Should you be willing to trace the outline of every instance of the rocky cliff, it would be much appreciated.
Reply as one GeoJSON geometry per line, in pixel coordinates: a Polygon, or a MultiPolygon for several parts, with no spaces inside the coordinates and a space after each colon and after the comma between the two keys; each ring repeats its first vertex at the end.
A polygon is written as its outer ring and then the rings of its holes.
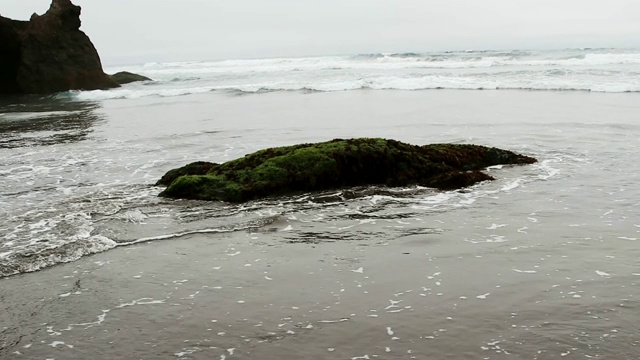
{"type": "Polygon", "coordinates": [[[29,21],[17,21],[0,16],[0,94],[47,93],[70,90],[82,90],[105,89],[120,86],[104,74],[98,53],[86,34],[80,30],[80,7],[72,4],[70,0],[53,0],[49,10],[43,15],[33,14],[29,21]]]}

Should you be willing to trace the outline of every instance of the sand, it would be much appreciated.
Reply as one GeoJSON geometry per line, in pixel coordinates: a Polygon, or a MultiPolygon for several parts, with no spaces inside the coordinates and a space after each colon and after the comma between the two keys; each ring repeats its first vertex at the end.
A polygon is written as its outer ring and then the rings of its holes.
{"type": "MultiPolygon", "coordinates": [[[[1,279],[2,299],[3,358],[54,359],[226,359],[385,359],[536,358],[537,351],[543,351],[541,358],[555,358],[571,350],[563,329],[587,314],[589,299],[582,299],[574,312],[558,318],[558,309],[579,302],[570,295],[558,297],[558,293],[570,294],[574,275],[568,266],[554,287],[541,280],[540,265],[510,262],[513,243],[527,241],[525,234],[506,243],[475,245],[465,240],[488,219],[473,208],[432,216],[434,227],[419,234],[401,236],[392,241],[292,243],[286,242],[287,221],[273,223],[256,232],[188,235],[182,238],[123,247],[43,271],[1,279]],[[544,339],[555,333],[560,341],[544,339]]],[[[544,268],[560,268],[571,263],[560,253],[547,259],[544,268]]],[[[618,341],[631,341],[630,334],[620,330],[618,341]]],[[[631,356],[620,350],[620,358],[631,356]]],[[[618,316],[615,311],[606,316],[618,316]]]]}
{"type": "MultiPolygon", "coordinates": [[[[336,206],[323,212],[298,206],[258,230],[197,234],[121,247],[37,272],[0,279],[0,359],[574,359],[590,357],[634,359],[640,346],[638,327],[638,256],[634,242],[637,237],[637,187],[625,168],[612,161],[636,149],[631,141],[612,141],[638,132],[629,119],[637,106],[627,95],[564,93],[441,91],[437,92],[314,94],[267,94],[263,97],[184,98],[175,103],[139,108],[146,121],[129,126],[137,113],[128,106],[106,101],[101,110],[110,120],[92,135],[117,140],[109,157],[159,156],[153,147],[147,152],[125,147],[145,128],[148,136],[174,132],[151,123],[185,127],[187,136],[204,128],[197,116],[210,117],[230,128],[220,139],[231,139],[261,123],[257,134],[236,141],[251,147],[278,141],[302,141],[321,136],[381,135],[419,143],[442,140],[475,141],[499,147],[534,146],[545,158],[538,166],[493,170],[497,180],[468,193],[458,192],[441,207],[427,198],[406,203],[399,199],[373,206],[366,200],[349,201],[348,211],[362,205],[360,217],[331,216],[344,208],[336,206]],[[182,125],[168,122],[195,105],[194,120],[182,125]],[[308,122],[296,127],[296,117],[309,114],[308,122]],[[262,123],[275,118],[273,128],[262,123]],[[328,216],[314,224],[313,217],[328,216]],[[307,222],[291,220],[292,214],[307,222]],[[404,121],[396,126],[394,116],[404,121]]],[[[95,223],[121,239],[133,239],[208,226],[204,219],[166,226],[152,218],[148,227],[109,219],[95,223]]],[[[190,141],[225,146],[212,140],[215,134],[201,134],[197,141],[189,137],[174,145],[181,148],[190,141]]],[[[184,151],[204,153],[205,145],[184,151]]],[[[126,169],[106,176],[122,176],[126,169]]]]}

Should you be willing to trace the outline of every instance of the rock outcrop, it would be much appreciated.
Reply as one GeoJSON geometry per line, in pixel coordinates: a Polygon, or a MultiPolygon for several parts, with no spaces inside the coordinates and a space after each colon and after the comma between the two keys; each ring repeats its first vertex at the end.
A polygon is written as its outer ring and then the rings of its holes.
{"type": "Polygon", "coordinates": [[[53,0],[49,10],[43,15],[33,14],[29,21],[21,21],[0,17],[0,94],[49,93],[77,89],[87,90],[112,88],[120,86],[103,72],[99,56],[95,48],[85,33],[80,30],[80,7],[72,4],[70,0],[53,0]]]}
{"type": "Polygon", "coordinates": [[[122,85],[134,82],[145,81],[149,81],[153,80],[149,78],[141,75],[129,72],[123,71],[122,71],[109,76],[112,80],[121,85],[122,85]]]}
{"type": "Polygon", "coordinates": [[[447,190],[462,188],[493,178],[480,170],[490,166],[502,164],[530,164],[536,162],[534,158],[495,148],[475,145],[436,144],[423,146],[412,145],[393,140],[374,138],[360,138],[346,140],[338,139],[326,142],[274,148],[259,151],[222,164],[203,162],[192,163],[170,171],[155,184],[168,186],[159,196],[175,198],[240,202],[271,196],[365,185],[407,186],[418,185],[447,190]]]}

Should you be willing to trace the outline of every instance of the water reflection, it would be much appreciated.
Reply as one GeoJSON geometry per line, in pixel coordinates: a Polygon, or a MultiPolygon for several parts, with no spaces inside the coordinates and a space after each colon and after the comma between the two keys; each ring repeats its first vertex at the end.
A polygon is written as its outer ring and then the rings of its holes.
{"type": "Polygon", "coordinates": [[[75,142],[85,140],[92,131],[95,124],[104,118],[95,111],[101,106],[95,102],[79,102],[52,96],[19,96],[19,97],[0,98],[0,148],[11,148],[41,146],[75,142]]]}

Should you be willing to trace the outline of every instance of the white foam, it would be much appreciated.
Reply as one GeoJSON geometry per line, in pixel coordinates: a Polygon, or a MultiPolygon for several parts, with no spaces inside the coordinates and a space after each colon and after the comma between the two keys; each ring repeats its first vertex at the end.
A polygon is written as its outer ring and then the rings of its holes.
{"type": "Polygon", "coordinates": [[[636,52],[618,53],[586,53],[576,53],[573,57],[565,58],[566,54],[555,54],[557,59],[549,58],[553,53],[545,54],[539,59],[535,59],[535,53],[528,57],[520,57],[514,53],[491,53],[477,54],[450,53],[445,56],[441,54],[416,54],[412,56],[399,57],[392,54],[381,54],[377,56],[340,56],[235,60],[159,63],[148,63],[141,66],[136,66],[110,69],[112,71],[134,71],[151,77],[172,78],[177,74],[185,75],[249,73],[294,72],[317,70],[338,70],[342,69],[353,70],[398,69],[418,69],[422,68],[437,69],[484,68],[500,66],[519,66],[538,67],[542,66],[567,67],[594,66],[628,64],[640,64],[640,53],[636,52]]]}
{"type": "Polygon", "coordinates": [[[200,349],[196,348],[186,348],[181,350],[184,350],[173,354],[179,358],[189,355],[190,355],[198,351],[200,349]]]}
{"type": "Polygon", "coordinates": [[[156,96],[164,97],[203,93],[217,90],[246,92],[307,90],[324,91],[340,91],[362,89],[385,89],[408,90],[439,89],[494,89],[569,90],[604,92],[640,92],[640,75],[632,68],[640,63],[640,52],[568,50],[563,52],[529,53],[506,52],[423,54],[396,57],[392,54],[382,54],[371,56],[340,56],[166,63],[154,63],[129,67],[124,70],[143,74],[157,80],[153,82],[137,83],[113,90],[71,93],[80,100],[99,100],[156,96]]]}
{"type": "Polygon", "coordinates": [[[57,116],[66,116],[71,115],[75,113],[79,113],[81,111],[45,111],[41,112],[13,112],[9,113],[1,114],[0,115],[4,116],[6,120],[21,120],[21,121],[33,119],[40,119],[48,117],[57,116]]]}
{"type": "MultiPolygon", "coordinates": [[[[69,252],[53,252],[44,256],[31,256],[28,262],[21,261],[12,259],[11,256],[17,256],[15,251],[7,257],[14,267],[12,273],[1,274],[4,275],[10,275],[25,272],[33,272],[49,266],[61,263],[74,261],[84,256],[100,252],[111,249],[117,246],[115,242],[108,238],[99,235],[91,236],[89,232],[81,232],[81,234],[70,237],[70,241],[59,245],[53,244],[48,244],[48,247],[43,249],[44,252],[50,249],[55,249],[56,247],[71,246],[69,252]]],[[[31,242],[36,244],[44,238],[41,237],[34,237],[31,242]]],[[[45,236],[46,242],[52,236],[45,236]]]]}
{"type": "Polygon", "coordinates": [[[562,162],[562,159],[546,159],[533,166],[543,170],[544,174],[538,175],[538,179],[547,180],[556,176],[560,171],[559,169],[553,167],[552,164],[562,162]]]}
{"type": "Polygon", "coordinates": [[[337,323],[349,321],[349,318],[342,318],[338,320],[319,320],[318,323],[337,323]]]}
{"type": "Polygon", "coordinates": [[[442,192],[425,198],[420,200],[421,203],[432,204],[438,204],[446,202],[454,196],[452,193],[448,192],[442,192]]]}
{"type": "Polygon", "coordinates": [[[182,88],[168,88],[146,89],[136,89],[120,88],[112,90],[99,90],[75,92],[74,95],[78,100],[91,101],[113,99],[133,99],[152,96],[165,97],[171,97],[210,92],[217,88],[213,86],[198,86],[200,87],[182,88]]]}
{"type": "Polygon", "coordinates": [[[139,238],[135,240],[124,243],[119,243],[120,246],[125,246],[152,241],[161,240],[172,239],[194,234],[220,233],[229,232],[233,231],[234,229],[208,228],[206,229],[202,229],[177,233],[168,234],[156,236],[139,238]]]}
{"type": "Polygon", "coordinates": [[[135,300],[134,300],[128,303],[122,303],[115,307],[117,308],[121,308],[139,305],[147,305],[160,304],[164,304],[166,300],[158,300],[150,298],[143,298],[135,300]]]}
{"type": "Polygon", "coordinates": [[[507,191],[512,190],[520,186],[522,179],[517,179],[505,185],[501,188],[501,191],[507,191]]]}
{"type": "Polygon", "coordinates": [[[516,268],[512,269],[514,271],[520,273],[522,273],[533,274],[538,272],[534,270],[523,270],[515,269],[516,268]]]}

